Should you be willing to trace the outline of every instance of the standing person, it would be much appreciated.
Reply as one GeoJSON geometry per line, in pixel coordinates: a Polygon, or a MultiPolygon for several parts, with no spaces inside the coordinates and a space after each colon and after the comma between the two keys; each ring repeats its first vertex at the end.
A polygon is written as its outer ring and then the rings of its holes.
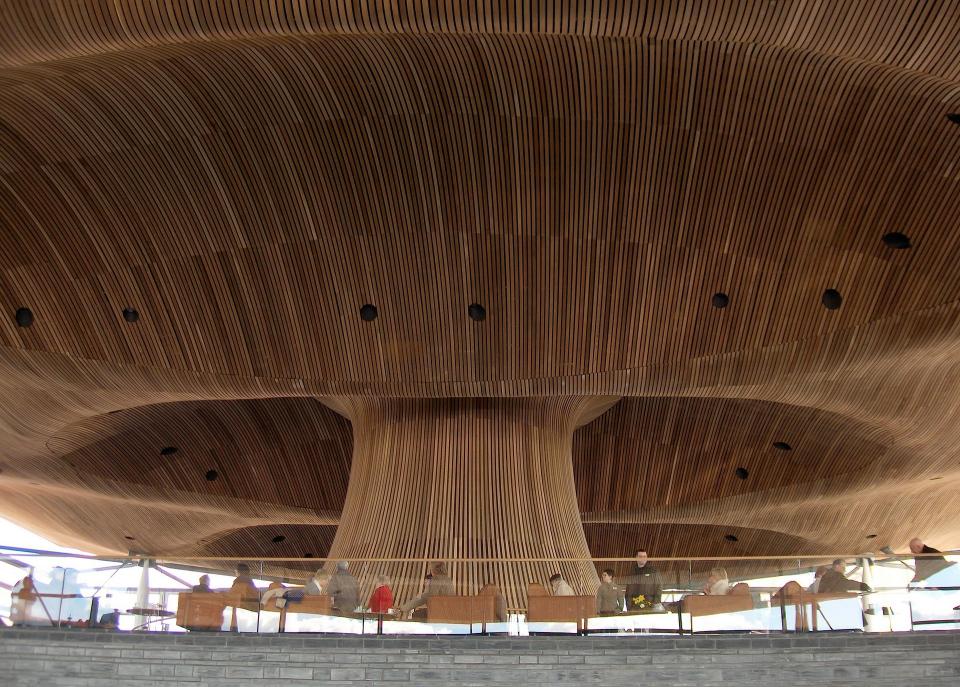
{"type": "Polygon", "coordinates": [[[624,607],[623,602],[623,590],[618,587],[614,584],[614,571],[609,568],[602,570],[601,579],[601,583],[596,595],[596,609],[598,614],[602,616],[614,615],[622,611],[624,607]]]}
{"type": "Polygon", "coordinates": [[[11,590],[11,620],[15,626],[26,624],[30,622],[34,602],[39,598],[34,583],[32,575],[27,575],[13,586],[11,590]]]}
{"type": "Polygon", "coordinates": [[[409,615],[413,610],[426,605],[427,599],[431,596],[455,596],[455,589],[452,581],[447,574],[445,563],[437,562],[431,565],[431,572],[426,581],[423,593],[401,605],[400,610],[401,617],[409,615]]]}
{"type": "Polygon", "coordinates": [[[231,587],[230,591],[238,594],[242,600],[249,601],[259,601],[261,594],[250,576],[249,566],[244,563],[238,563],[235,569],[236,573],[236,577],[231,587]]]}
{"type": "Polygon", "coordinates": [[[550,587],[554,596],[574,596],[574,592],[568,583],[564,580],[560,574],[555,574],[549,578],[550,587]]]}
{"type": "MultiPolygon", "coordinates": [[[[950,565],[942,555],[938,556],[930,556],[919,558],[915,558],[915,575],[911,582],[920,582],[939,572],[950,565]]],[[[913,538],[909,543],[910,551],[914,554],[939,554],[943,552],[926,545],[920,538],[913,538]]]]}
{"type": "Polygon", "coordinates": [[[359,592],[357,580],[348,570],[349,565],[348,561],[341,561],[337,563],[335,574],[331,577],[326,591],[332,598],[332,607],[343,613],[353,613],[359,604],[359,592]]]}
{"type": "Polygon", "coordinates": [[[631,574],[628,579],[626,594],[627,608],[633,610],[648,609],[661,602],[662,590],[662,582],[658,569],[648,562],[647,552],[641,547],[636,552],[636,561],[631,574]]]}
{"type": "Polygon", "coordinates": [[[376,587],[371,596],[368,603],[370,612],[382,614],[389,613],[393,605],[393,598],[392,591],[389,585],[391,581],[387,575],[382,574],[377,576],[376,581],[376,587]]]}

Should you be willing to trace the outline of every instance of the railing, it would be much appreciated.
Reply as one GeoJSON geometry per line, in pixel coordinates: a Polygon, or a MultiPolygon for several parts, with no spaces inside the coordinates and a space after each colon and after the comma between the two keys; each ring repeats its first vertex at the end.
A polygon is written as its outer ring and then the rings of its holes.
{"type": "Polygon", "coordinates": [[[551,560],[451,559],[430,582],[424,579],[429,560],[358,559],[350,562],[346,572],[329,578],[337,563],[322,559],[110,558],[0,547],[0,608],[0,624],[11,625],[161,632],[209,631],[386,634],[473,634],[597,633],[601,634],[739,632],[892,631],[960,628],[960,558],[955,551],[943,555],[842,555],[668,559],[652,558],[638,573],[634,559],[551,560]],[[549,569],[581,571],[567,581],[570,590],[553,589],[549,579],[525,580],[514,573],[530,569],[530,563],[549,569]],[[614,577],[601,586],[593,573],[612,568],[614,577]],[[385,580],[377,578],[387,570],[415,571],[385,580]],[[498,580],[479,579],[483,570],[500,570],[498,580]],[[838,558],[837,570],[816,575],[838,558]],[[202,575],[209,576],[209,588],[199,587],[202,575]],[[375,592],[384,581],[393,593],[375,592]]]}

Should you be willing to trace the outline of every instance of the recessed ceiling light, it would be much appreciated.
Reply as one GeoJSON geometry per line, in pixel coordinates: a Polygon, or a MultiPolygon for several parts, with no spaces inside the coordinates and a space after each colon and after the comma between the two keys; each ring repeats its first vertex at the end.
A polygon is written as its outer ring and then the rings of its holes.
{"type": "Polygon", "coordinates": [[[738,537],[732,534],[728,534],[724,536],[724,539],[729,542],[736,542],[738,541],[738,537]]]}
{"type": "Polygon", "coordinates": [[[30,327],[34,321],[34,316],[32,312],[29,308],[21,307],[16,310],[15,315],[15,320],[18,326],[23,327],[30,327]]]}
{"type": "Polygon", "coordinates": [[[168,456],[177,453],[178,448],[174,446],[166,446],[160,449],[160,455],[164,456],[168,456]]]}
{"type": "Polygon", "coordinates": [[[749,471],[742,467],[737,467],[735,470],[736,477],[742,480],[746,480],[749,475],[749,471]]]}
{"type": "Polygon", "coordinates": [[[908,249],[912,247],[909,237],[900,232],[890,232],[882,235],[882,240],[885,245],[891,248],[899,250],[908,249]]]}
{"type": "Polygon", "coordinates": [[[828,289],[823,292],[821,300],[823,305],[828,309],[833,310],[839,309],[841,307],[843,299],[841,294],[836,289],[828,289]]]}
{"type": "Polygon", "coordinates": [[[866,536],[866,539],[872,539],[877,537],[877,534],[870,534],[866,536]]]}
{"type": "Polygon", "coordinates": [[[477,303],[473,303],[468,306],[468,314],[471,319],[478,322],[486,319],[486,311],[484,307],[477,303]]]}
{"type": "Polygon", "coordinates": [[[123,319],[129,323],[136,323],[139,319],[139,312],[133,308],[128,307],[123,309],[122,313],[123,319]]]}
{"type": "Polygon", "coordinates": [[[205,475],[206,481],[214,481],[218,479],[218,472],[215,470],[209,470],[205,475]]]}
{"type": "Polygon", "coordinates": [[[792,450],[791,445],[785,442],[781,441],[777,441],[773,443],[774,448],[783,451],[788,451],[792,450]]]}
{"type": "Polygon", "coordinates": [[[729,296],[725,293],[719,292],[712,295],[711,303],[714,308],[721,309],[726,308],[729,304],[729,296]]]}
{"type": "Polygon", "coordinates": [[[938,476],[936,477],[930,478],[930,481],[933,481],[942,479],[942,476],[938,476]]]}
{"type": "Polygon", "coordinates": [[[278,535],[273,537],[271,541],[275,544],[277,544],[281,543],[286,540],[284,535],[278,535]]]}
{"type": "Polygon", "coordinates": [[[960,113],[950,113],[946,115],[948,120],[955,124],[960,124],[960,113]]]}
{"type": "Polygon", "coordinates": [[[311,552],[305,552],[302,557],[306,559],[313,558],[313,553],[311,552]]]}
{"type": "Polygon", "coordinates": [[[359,309],[360,316],[363,321],[370,322],[376,319],[378,315],[377,309],[374,305],[370,304],[365,304],[359,309]]]}
{"type": "Polygon", "coordinates": [[[127,535],[126,534],[124,538],[131,541],[134,541],[135,539],[134,537],[127,535]]]}

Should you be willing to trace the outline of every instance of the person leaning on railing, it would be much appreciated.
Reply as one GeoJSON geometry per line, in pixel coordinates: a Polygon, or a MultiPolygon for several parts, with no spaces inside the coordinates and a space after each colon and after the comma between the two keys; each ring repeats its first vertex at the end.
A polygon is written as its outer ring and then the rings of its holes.
{"type": "Polygon", "coordinates": [[[574,590],[568,584],[558,572],[549,578],[550,587],[554,596],[575,596],[574,590]]]}
{"type": "Polygon", "coordinates": [[[401,605],[400,610],[401,617],[409,615],[413,610],[426,605],[429,596],[455,596],[455,588],[451,579],[447,574],[445,563],[438,562],[432,564],[431,570],[422,593],[418,596],[401,605]]]}

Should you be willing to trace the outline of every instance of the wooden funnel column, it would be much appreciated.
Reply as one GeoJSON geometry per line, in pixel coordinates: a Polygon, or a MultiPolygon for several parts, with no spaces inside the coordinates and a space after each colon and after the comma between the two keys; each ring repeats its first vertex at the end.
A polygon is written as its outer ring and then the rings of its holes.
{"type": "MultiPolygon", "coordinates": [[[[571,459],[572,436],[577,425],[604,403],[596,398],[399,400],[350,398],[330,401],[353,421],[354,448],[348,494],[329,557],[347,560],[362,558],[411,558],[447,561],[459,594],[475,594],[485,582],[498,584],[512,607],[525,602],[527,582],[546,583],[558,571],[580,592],[592,592],[597,586],[596,572],[590,562],[558,562],[566,558],[589,559],[576,496],[571,459]],[[511,559],[546,558],[549,562],[507,562],[511,559]],[[454,562],[473,558],[496,559],[488,562],[454,562]]],[[[354,564],[367,588],[375,574],[383,572],[392,577],[395,599],[405,601],[420,591],[427,562],[354,564]]]]}

